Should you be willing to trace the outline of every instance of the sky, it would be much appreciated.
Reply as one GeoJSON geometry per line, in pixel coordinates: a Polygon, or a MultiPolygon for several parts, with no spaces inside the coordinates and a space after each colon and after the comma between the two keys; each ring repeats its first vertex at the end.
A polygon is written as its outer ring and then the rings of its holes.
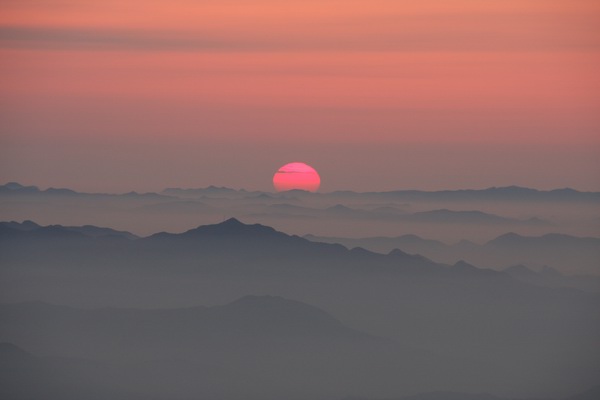
{"type": "Polygon", "coordinates": [[[313,166],[321,176],[321,191],[343,190],[448,189],[517,185],[545,189],[568,187],[584,190],[600,191],[600,2],[593,0],[302,0],[0,0],[0,183],[13,181],[45,187],[65,187],[94,192],[158,191],[166,187],[202,187],[213,185],[254,190],[272,190],[272,175],[285,163],[300,161],[313,166]]]}

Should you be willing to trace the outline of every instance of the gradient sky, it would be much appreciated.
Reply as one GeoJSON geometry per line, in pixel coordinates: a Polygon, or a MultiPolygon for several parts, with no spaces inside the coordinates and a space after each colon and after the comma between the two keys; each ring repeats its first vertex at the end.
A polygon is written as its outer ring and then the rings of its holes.
{"type": "Polygon", "coordinates": [[[596,0],[412,0],[261,0],[1,0],[0,9],[0,180],[89,191],[153,191],[168,187],[200,187],[214,185],[270,191],[273,173],[286,162],[303,161],[318,169],[322,179],[321,192],[340,189],[362,190],[476,188],[517,184],[544,189],[568,186],[583,190],[600,190],[600,3],[596,0]]]}

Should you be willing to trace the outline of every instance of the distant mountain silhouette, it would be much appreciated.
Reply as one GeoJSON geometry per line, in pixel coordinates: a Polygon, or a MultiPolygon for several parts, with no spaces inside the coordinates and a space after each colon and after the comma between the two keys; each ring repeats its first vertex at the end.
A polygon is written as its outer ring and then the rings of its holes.
{"type": "Polygon", "coordinates": [[[546,199],[556,201],[584,200],[597,201],[600,199],[600,192],[581,192],[570,188],[550,190],[546,191],[516,186],[509,186],[507,187],[492,187],[485,189],[473,189],[451,190],[432,191],[404,190],[385,192],[372,192],[368,194],[406,199],[407,201],[424,200],[444,200],[448,201],[469,200],[487,201],[502,200],[513,200],[517,201],[546,199]]]}
{"type": "Polygon", "coordinates": [[[360,246],[370,250],[385,253],[395,248],[399,248],[410,253],[417,253],[439,262],[452,263],[462,259],[477,266],[492,267],[499,269],[503,269],[510,265],[526,264],[541,267],[546,265],[560,271],[573,271],[568,275],[577,274],[598,274],[598,260],[600,260],[600,238],[586,237],[578,237],[562,234],[547,234],[540,236],[525,236],[514,233],[506,233],[482,245],[466,241],[462,241],[453,245],[447,245],[442,242],[424,239],[413,235],[407,235],[396,237],[375,237],[357,238],[323,237],[311,235],[305,235],[307,239],[319,242],[338,243],[349,247],[360,246]]]}
{"type": "Polygon", "coordinates": [[[324,218],[338,218],[368,220],[381,220],[416,223],[459,224],[473,224],[539,226],[551,225],[550,223],[539,218],[521,219],[509,218],[474,210],[463,211],[459,210],[440,209],[413,213],[409,213],[395,208],[386,207],[369,210],[352,208],[342,204],[338,204],[323,209],[282,203],[266,205],[262,211],[250,214],[254,216],[287,217],[324,218]]]}
{"type": "Polygon", "coordinates": [[[524,282],[547,287],[569,287],[576,288],[590,292],[600,293],[600,276],[590,275],[565,275],[553,268],[545,266],[539,271],[533,270],[524,265],[520,264],[502,270],[515,278],[524,282]]]}
{"type": "Polygon", "coordinates": [[[168,188],[164,189],[161,193],[171,196],[184,197],[213,196],[231,195],[236,194],[242,193],[246,196],[249,192],[243,189],[239,190],[223,187],[219,187],[210,185],[212,186],[204,188],[190,188],[186,189],[178,188],[168,188]]]}
{"type": "MultiPolygon", "coordinates": [[[[290,199],[295,197],[337,199],[343,198],[355,200],[360,199],[368,200],[373,199],[391,199],[395,201],[409,202],[434,201],[444,202],[469,201],[552,201],[556,202],[573,201],[595,202],[600,200],[600,192],[583,192],[568,188],[545,191],[515,186],[507,187],[493,187],[485,189],[450,190],[431,191],[413,190],[402,190],[382,192],[365,192],[339,191],[328,193],[313,193],[300,190],[293,190],[285,192],[267,194],[269,198],[290,199]]],[[[94,196],[110,196],[151,197],[158,199],[179,198],[214,198],[225,197],[246,198],[250,195],[254,198],[267,193],[258,191],[247,191],[243,189],[238,190],[225,187],[210,186],[205,188],[168,188],[159,193],[140,193],[132,192],[124,194],[106,194],[84,193],[65,188],[40,190],[37,186],[25,186],[15,182],[10,182],[0,186],[0,195],[58,195],[79,196],[83,195],[94,196]]]]}
{"type": "MultiPolygon", "coordinates": [[[[595,235],[594,206],[600,202],[600,194],[569,190],[545,191],[513,187],[476,190],[365,192],[306,193],[301,191],[276,193],[240,190],[214,186],[196,189],[171,188],[159,193],[87,193],[66,189],[41,189],[37,187],[13,183],[0,186],[0,207],[3,211],[1,219],[45,221],[64,221],[66,212],[71,225],[91,225],[115,227],[146,236],[161,230],[179,232],[201,224],[212,223],[226,216],[234,216],[246,221],[270,225],[287,232],[326,234],[330,236],[344,236],[363,237],[371,235],[396,235],[400,233],[412,233],[453,243],[463,239],[479,241],[481,237],[492,238],[508,231],[531,235],[539,235],[551,232],[563,232],[580,236],[595,235]]],[[[428,254],[395,245],[407,253],[428,254]]],[[[449,263],[457,262],[460,257],[442,261],[449,263]]],[[[476,260],[466,260],[476,265],[476,260]]]]}
{"type": "Polygon", "coordinates": [[[33,227],[31,221],[30,221],[19,227],[17,223],[12,222],[6,223],[0,223],[0,239],[7,240],[12,240],[43,239],[54,240],[78,238],[80,239],[87,237],[83,233],[68,229],[65,227],[57,225],[41,226],[33,227]]]}
{"type": "Polygon", "coordinates": [[[141,213],[145,213],[176,214],[202,213],[219,212],[219,210],[212,206],[200,201],[196,200],[184,201],[186,200],[175,200],[166,202],[162,201],[158,203],[146,204],[136,207],[132,212],[141,213]]]}
{"type": "Polygon", "coordinates": [[[585,245],[596,246],[600,245],[600,238],[584,237],[576,237],[568,235],[552,233],[539,236],[525,236],[514,233],[511,232],[500,236],[488,242],[487,245],[498,247],[509,246],[513,248],[517,246],[521,247],[530,246],[559,246],[564,247],[572,245],[576,245],[578,246],[585,245]]]}
{"type": "Polygon", "coordinates": [[[538,278],[540,274],[531,269],[524,265],[520,264],[516,265],[504,269],[504,271],[517,278],[523,280],[534,280],[538,278]]]}
{"type": "Polygon", "coordinates": [[[319,236],[309,234],[302,237],[315,242],[338,243],[350,248],[357,247],[363,247],[372,251],[380,253],[388,253],[395,249],[403,249],[409,253],[424,254],[432,250],[444,249],[447,245],[440,241],[422,238],[416,235],[410,234],[393,237],[389,237],[379,236],[375,237],[355,238],[329,237],[319,236]]]}
{"type": "Polygon", "coordinates": [[[95,193],[89,193],[79,192],[65,188],[50,188],[43,190],[40,189],[36,186],[25,186],[15,182],[10,182],[0,186],[0,196],[4,195],[15,196],[21,195],[60,196],[80,196],[106,198],[122,197],[139,198],[168,199],[168,196],[155,193],[142,193],[132,192],[121,194],[95,193]]]}
{"type": "Polygon", "coordinates": [[[12,230],[27,232],[36,232],[35,235],[45,235],[49,236],[62,234],[69,235],[67,232],[74,232],[89,237],[103,237],[110,236],[121,237],[129,239],[135,239],[139,237],[129,232],[116,230],[109,228],[93,226],[94,225],[74,226],[64,226],[58,225],[42,226],[32,221],[27,220],[20,223],[14,221],[6,222],[0,222],[0,234],[5,229],[8,234],[12,230]]]}
{"type": "Polygon", "coordinates": [[[600,260],[600,238],[584,237],[578,237],[561,234],[548,234],[540,236],[525,236],[512,233],[508,233],[486,243],[482,249],[507,264],[524,263],[537,265],[544,264],[560,270],[571,270],[580,273],[599,273],[597,260],[600,260]]]}
{"type": "Polygon", "coordinates": [[[26,220],[21,223],[15,221],[5,222],[0,222],[0,228],[8,228],[23,231],[28,231],[38,229],[42,226],[34,222],[29,220],[26,220]]]}
{"type": "MultiPolygon", "coordinates": [[[[403,198],[408,201],[423,200],[447,200],[451,201],[464,200],[530,200],[549,199],[557,201],[582,200],[590,200],[595,201],[600,200],[600,192],[583,192],[568,188],[549,190],[540,190],[516,186],[508,186],[506,187],[493,187],[482,189],[445,190],[435,191],[409,190],[402,190],[379,192],[368,192],[338,191],[330,193],[322,193],[314,194],[300,190],[285,192],[309,196],[313,195],[320,196],[342,197],[386,197],[403,198]]],[[[185,189],[173,188],[165,189],[162,193],[180,195],[184,193],[190,195],[204,195],[208,193],[230,194],[238,192],[230,188],[210,186],[202,189],[185,189]]],[[[244,189],[239,191],[245,193],[244,189]]]]}
{"type": "Polygon", "coordinates": [[[430,211],[418,212],[406,217],[406,220],[422,222],[449,223],[493,224],[548,224],[540,219],[520,220],[503,217],[475,210],[467,211],[456,211],[444,209],[430,211]]]}
{"type": "Polygon", "coordinates": [[[10,182],[4,185],[0,185],[0,193],[13,193],[17,192],[24,193],[35,193],[39,192],[39,189],[35,186],[25,186],[20,184],[16,182],[10,182]]]}

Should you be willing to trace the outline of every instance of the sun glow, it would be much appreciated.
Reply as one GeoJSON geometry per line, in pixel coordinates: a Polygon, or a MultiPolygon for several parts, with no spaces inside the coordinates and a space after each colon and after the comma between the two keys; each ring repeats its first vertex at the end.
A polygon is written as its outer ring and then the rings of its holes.
{"type": "Polygon", "coordinates": [[[283,166],[273,175],[273,183],[274,187],[278,192],[297,189],[315,192],[319,189],[321,180],[319,175],[315,169],[305,163],[297,162],[293,162],[283,166]]]}

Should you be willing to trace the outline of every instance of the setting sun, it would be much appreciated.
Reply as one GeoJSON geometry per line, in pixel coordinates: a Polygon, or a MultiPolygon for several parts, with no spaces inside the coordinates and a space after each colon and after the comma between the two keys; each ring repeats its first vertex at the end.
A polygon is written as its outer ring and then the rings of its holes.
{"type": "Polygon", "coordinates": [[[273,185],[278,192],[296,189],[304,190],[312,192],[316,192],[320,186],[320,177],[316,170],[307,164],[299,162],[293,162],[283,166],[273,175],[273,185]]]}

